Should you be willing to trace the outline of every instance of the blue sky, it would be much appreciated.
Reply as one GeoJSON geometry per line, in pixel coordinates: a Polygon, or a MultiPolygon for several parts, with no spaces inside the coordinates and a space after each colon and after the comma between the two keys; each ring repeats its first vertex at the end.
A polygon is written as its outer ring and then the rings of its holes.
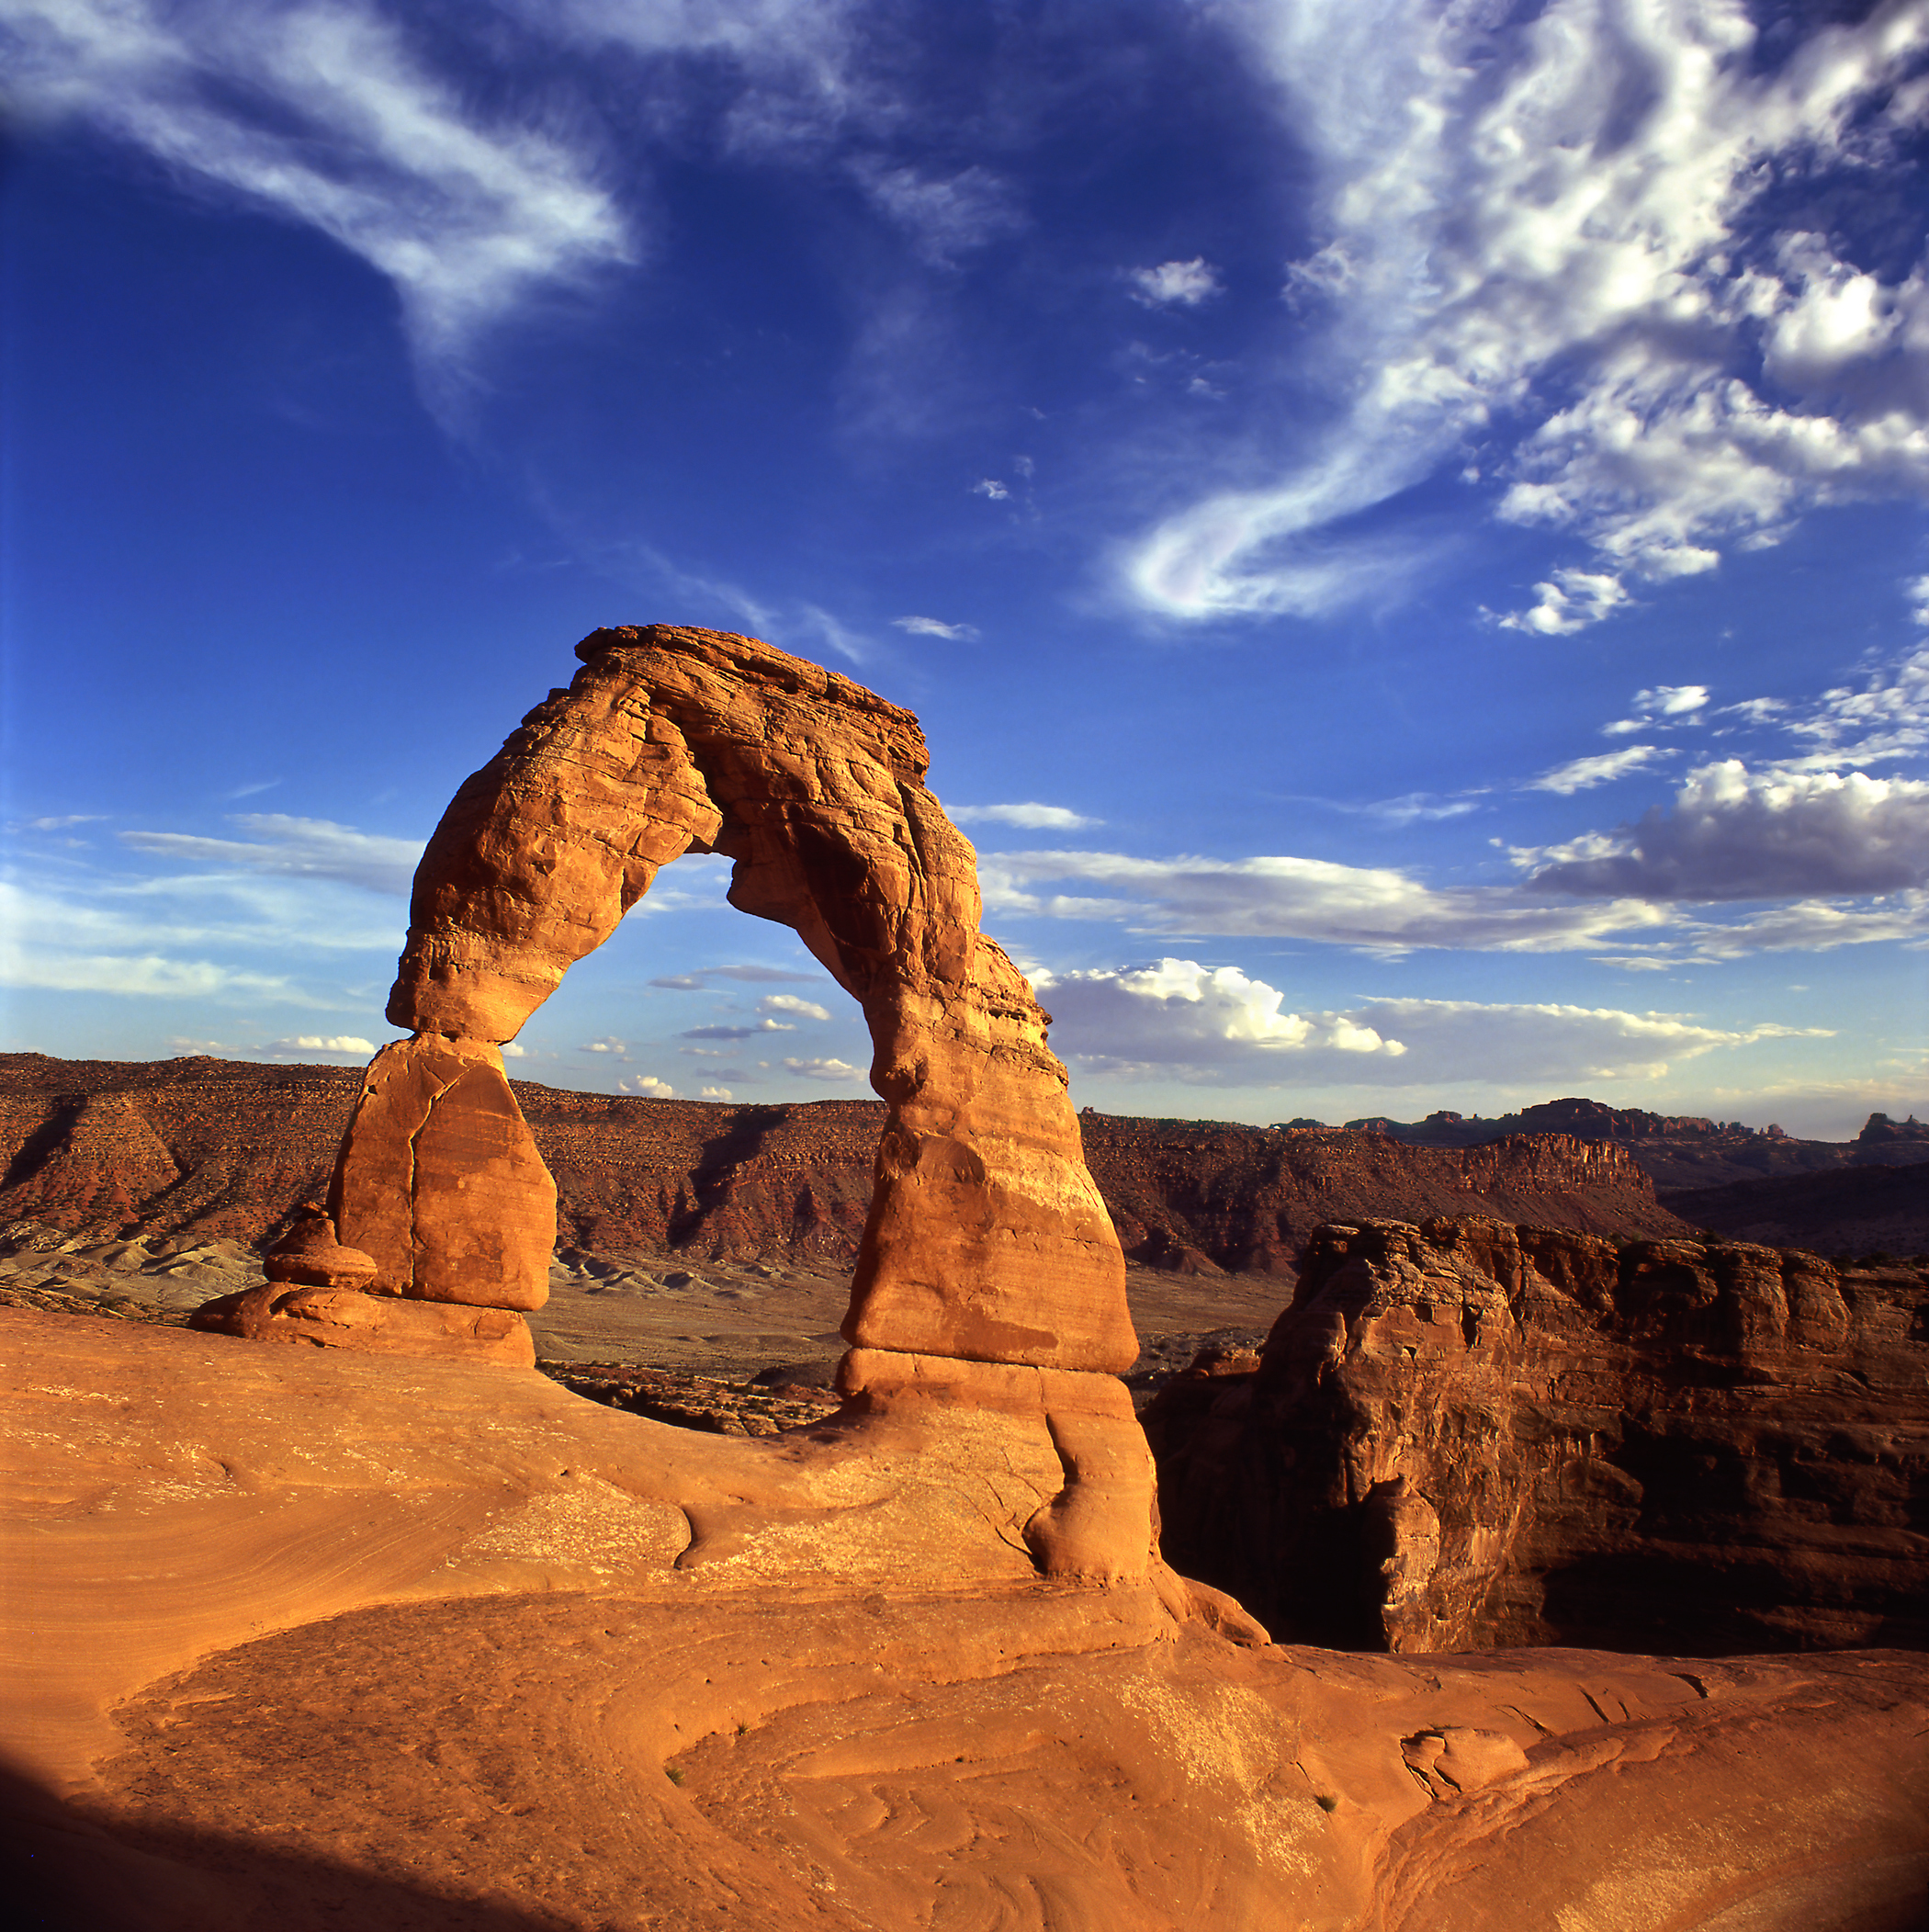
{"type": "MultiPolygon", "coordinates": [[[[1227,1120],[1490,1112],[1571,1092],[1839,1138],[1873,1109],[1929,1112],[1923,955],[1929,922],[1929,2],[1168,0],[961,5],[955,0],[471,0],[445,4],[5,0],[4,559],[5,1045],[70,1056],[363,1059],[378,1042],[415,855],[445,804],[602,623],[677,621],[745,630],[849,673],[922,717],[937,792],[980,849],[988,928],[1034,976],[1081,1104],[1227,1120]]],[[[787,932],[728,910],[720,862],[685,860],[525,1027],[515,1070],[558,1085],[753,1100],[861,1094],[868,1052],[859,1016],[787,932]]]]}

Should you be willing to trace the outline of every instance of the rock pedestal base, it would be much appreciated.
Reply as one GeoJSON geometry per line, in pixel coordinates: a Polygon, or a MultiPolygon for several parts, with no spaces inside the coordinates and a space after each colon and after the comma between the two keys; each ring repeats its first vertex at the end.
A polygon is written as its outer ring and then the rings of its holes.
{"type": "Polygon", "coordinates": [[[277,1340],[379,1354],[533,1368],[536,1359],[534,1340],[525,1320],[513,1311],[378,1296],[345,1288],[290,1285],[271,1282],[263,1287],[206,1304],[190,1318],[193,1328],[262,1340],[277,1340]]]}

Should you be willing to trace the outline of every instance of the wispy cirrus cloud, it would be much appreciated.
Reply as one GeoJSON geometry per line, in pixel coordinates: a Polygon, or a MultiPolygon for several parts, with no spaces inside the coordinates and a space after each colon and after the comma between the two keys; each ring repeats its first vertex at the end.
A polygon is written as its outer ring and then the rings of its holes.
{"type": "Polygon", "coordinates": [[[1567,796],[1602,785],[1653,764],[1658,760],[1673,755],[1669,750],[1645,743],[1611,752],[1586,755],[1552,769],[1529,781],[1528,788],[1567,796]]]}
{"type": "Polygon", "coordinates": [[[17,108],[42,118],[78,118],[144,153],[194,190],[220,191],[321,231],[386,276],[397,290],[427,391],[450,402],[478,334],[539,288],[578,284],[597,267],[635,260],[631,222],[599,181],[590,153],[538,119],[490,114],[424,64],[402,28],[372,6],[334,0],[237,8],[205,0],[6,0],[0,25],[11,43],[10,96],[17,108]]]}
{"type": "Polygon", "coordinates": [[[1501,490],[1499,517],[1570,534],[1593,554],[1538,585],[1533,602],[1501,621],[1550,636],[1574,634],[1629,604],[1630,585],[1712,570],[1726,545],[1768,545],[1813,505],[1929,490],[1929,271],[1912,264],[1878,272],[1829,234],[1828,196],[1929,120],[1929,93],[1919,83],[1929,17],[1920,0],[1890,0],[1851,21],[1799,22],[1792,51],[1769,43],[1738,0],[1632,6],[1561,0],[1531,11],[1435,6],[1425,0],[1242,0],[1224,13],[1277,79],[1283,108],[1324,178],[1324,238],[1287,278],[1295,311],[1328,314],[1329,390],[1347,399],[1337,422],[1277,480],[1207,494],[1147,531],[1126,558],[1124,585],[1147,610],[1182,619],[1326,609],[1370,591],[1377,570],[1337,528],[1453,462],[1501,490]]]}
{"type": "Polygon", "coordinates": [[[366,833],[336,822],[269,813],[231,816],[228,821],[252,837],[232,840],[164,831],[130,830],[118,834],[122,843],[133,851],[189,864],[288,876],[331,879],[375,892],[407,897],[424,842],[366,833]]]}
{"type": "Polygon", "coordinates": [[[1032,801],[977,806],[947,808],[947,815],[958,824],[992,823],[1030,830],[1077,830],[1101,824],[1102,820],[1077,813],[1069,808],[1032,801]]]}

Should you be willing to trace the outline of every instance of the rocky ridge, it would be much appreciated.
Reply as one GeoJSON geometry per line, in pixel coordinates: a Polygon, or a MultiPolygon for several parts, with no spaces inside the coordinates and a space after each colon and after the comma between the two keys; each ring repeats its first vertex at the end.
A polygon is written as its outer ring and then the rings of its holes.
{"type": "MultiPolygon", "coordinates": [[[[1130,1257],[1142,1264],[1201,1274],[1290,1271],[1292,1252],[1320,1223],[1353,1215],[1475,1214],[1633,1237],[1681,1232],[1638,1168],[1617,1147],[1532,1135],[1471,1150],[1407,1148],[1383,1135],[1335,1129],[1296,1132],[1089,1113],[1079,1117],[1085,1157],[1130,1257]]],[[[160,1062],[92,1062],[0,1054],[0,1215],[67,1228],[268,1243],[288,1226],[299,1203],[322,1195],[360,1084],[355,1071],[188,1057],[160,1062]]],[[[557,1186],[558,1246],[564,1254],[689,1256],[741,1260],[780,1257],[848,1268],[854,1262],[869,1204],[884,1103],[852,1100],[750,1106],[570,1092],[516,1079],[508,1083],[557,1186]]]]}

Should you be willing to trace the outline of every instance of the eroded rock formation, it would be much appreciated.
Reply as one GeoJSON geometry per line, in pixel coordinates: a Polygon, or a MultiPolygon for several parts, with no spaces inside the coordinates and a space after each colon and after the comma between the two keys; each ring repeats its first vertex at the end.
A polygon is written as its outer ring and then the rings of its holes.
{"type": "Polygon", "coordinates": [[[1275,1324],[1257,1374],[1183,1377],[1166,1387],[1145,1417],[1159,1459],[1168,1560],[1234,1593],[1271,1627],[1307,1640],[1412,1652],[1556,1643],[1696,1654],[1885,1643],[1929,1648],[1929,1271],[1905,1267],[1841,1270],[1815,1256],[1722,1242],[1613,1243],[1570,1232],[1461,1220],[1329,1226],[1314,1236],[1294,1300],[1275,1324]]]}
{"type": "MultiPolygon", "coordinates": [[[[1176,1621],[1160,1578],[1074,1590],[1043,1580],[1006,1525],[1020,1493],[1046,1508],[1063,1487],[1057,1455],[986,1408],[964,1407],[939,1441],[876,1418],[857,1457],[837,1447],[849,1424],[761,1443],[687,1433],[576,1398],[540,1376],[302,1348],[249,1351],[169,1328],[0,1310],[0,1507],[10,1561],[0,1577],[0,1747],[40,1789],[0,1777],[0,1802],[26,1851],[11,1892],[33,1924],[112,1932],[606,1932],[610,1926],[825,1932],[935,1926],[950,1931],[1259,1932],[1914,1932],[1929,1868],[1929,1659],[1890,1652],[1707,1664],[1572,1651],[1406,1659],[1225,1642],[1226,1618],[1176,1621]]],[[[957,1362],[958,1373],[1017,1380],[1052,1373],[957,1362]]]]}
{"type": "MultiPolygon", "coordinates": [[[[1051,1574],[1142,1574],[1150,1557],[1150,1462],[1117,1375],[1136,1358],[1119,1242],[1083,1158],[1062,1067],[1045,1045],[1046,1017],[1003,952],[980,932],[976,856],[923,784],[929,759],[915,717],[836,674],[734,634],[654,627],[597,631],[577,648],[585,668],[527,716],[499,755],[463,785],[423,853],[389,1018],[412,1036],[376,1056],[341,1149],[329,1200],[342,1243],[372,1255],[395,1314],[367,1297],[367,1331],[381,1336],[400,1320],[416,1345],[420,1303],[464,1305],[507,1316],[541,1305],[555,1231],[555,1191],[502,1069],[500,1052],[574,963],[605,940],[665,864],[694,849],[733,858],[732,904],[790,926],[863,1008],[874,1045],[871,1083],[887,1103],[849,1316],[843,1387],[863,1413],[931,1406],[1028,1413],[1059,1460],[1065,1489],[1023,1533],[1051,1574]]],[[[333,1306],[333,1333],[310,1321],[300,1337],[361,1344],[333,1306]]],[[[278,1303],[264,1322],[288,1323],[299,1312],[278,1303]]]]}

